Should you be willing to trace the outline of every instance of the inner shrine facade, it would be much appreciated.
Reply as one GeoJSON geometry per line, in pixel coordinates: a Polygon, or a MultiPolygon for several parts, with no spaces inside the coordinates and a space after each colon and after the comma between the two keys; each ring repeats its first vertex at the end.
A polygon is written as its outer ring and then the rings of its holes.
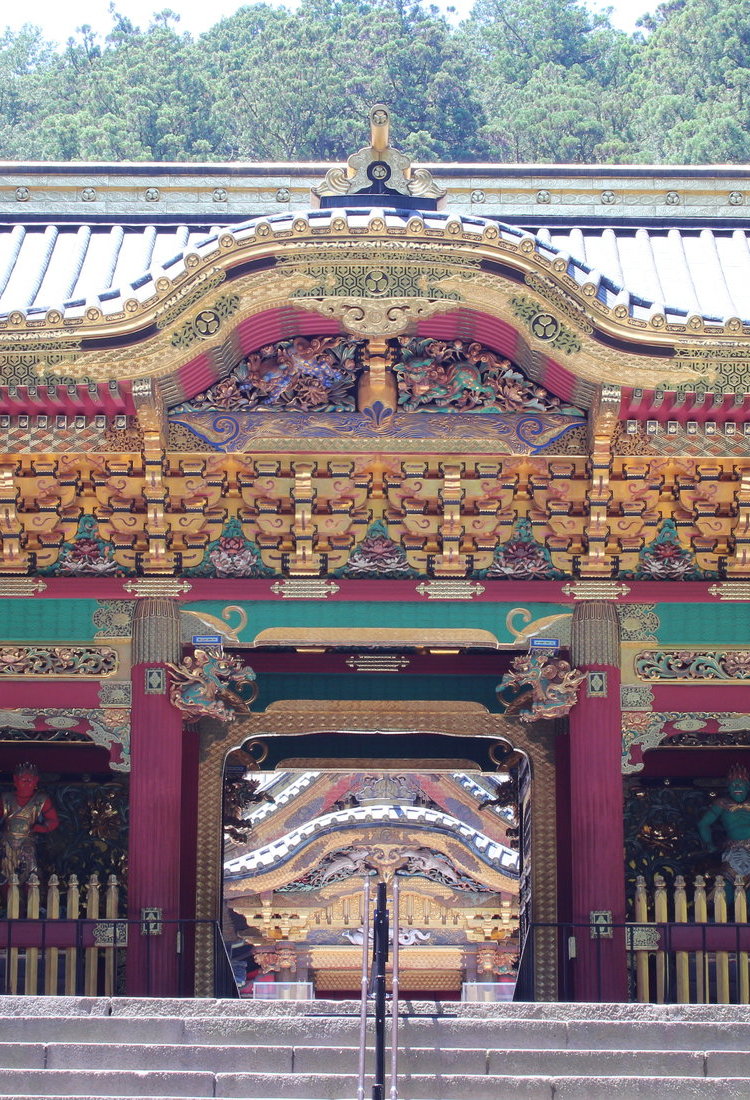
{"type": "MultiPolygon", "coordinates": [[[[470,980],[514,977],[532,940],[523,995],[540,999],[648,999],[628,925],[672,926],[684,893],[692,923],[701,923],[701,892],[727,874],[721,818],[702,840],[697,823],[723,795],[728,770],[750,767],[750,221],[743,213],[750,180],[741,170],[414,164],[391,144],[389,111],[380,104],[370,112],[370,141],[346,165],[5,165],[0,193],[0,762],[6,800],[18,764],[33,764],[60,820],[37,844],[39,884],[118,880],[106,917],[131,919],[122,991],[158,993],[216,991],[210,924],[251,947],[262,972],[284,980],[304,972],[320,990],[350,990],[362,875],[403,876],[410,891],[413,966],[404,988],[435,994],[470,980]],[[569,958],[558,951],[560,929],[578,941],[569,958]]],[[[726,897],[731,910],[745,895],[740,873],[726,897]]],[[[657,931],[639,950],[663,950],[657,931]]]]}

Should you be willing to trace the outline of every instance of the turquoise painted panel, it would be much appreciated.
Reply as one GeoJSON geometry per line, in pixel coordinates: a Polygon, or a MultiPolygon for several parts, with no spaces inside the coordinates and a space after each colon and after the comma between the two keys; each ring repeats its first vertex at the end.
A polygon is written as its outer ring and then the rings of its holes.
{"type": "MultiPolygon", "coordinates": [[[[184,604],[184,609],[204,612],[220,620],[224,608],[231,605],[243,607],[249,622],[239,635],[242,642],[249,643],[263,630],[278,628],[384,628],[407,629],[479,629],[491,632],[502,643],[512,643],[515,637],[506,625],[507,613],[516,608],[527,607],[535,621],[548,616],[570,613],[570,607],[549,603],[505,603],[429,600],[417,602],[365,602],[281,600],[277,602],[242,603],[231,601],[203,601],[184,604]]],[[[521,630],[526,624],[519,614],[513,620],[516,629],[521,630]]],[[[237,614],[230,616],[230,625],[235,625],[237,614]]],[[[555,636],[551,626],[546,635],[555,636]]]]}
{"type": "Polygon", "coordinates": [[[497,676],[392,675],[334,674],[324,676],[263,673],[258,675],[258,698],[252,710],[263,710],[273,702],[288,699],[336,700],[341,702],[342,722],[346,716],[346,700],[451,700],[478,703],[497,713],[501,711],[494,689],[503,674],[499,669],[497,676]]]}
{"type": "Polygon", "coordinates": [[[739,644],[750,643],[750,604],[736,603],[710,604],[691,603],[681,604],[658,604],[655,609],[660,621],[657,634],[660,644],[685,646],[691,648],[703,645],[739,644]]]}
{"type": "Polygon", "coordinates": [[[0,604],[0,637],[3,641],[44,642],[90,641],[94,636],[93,615],[99,603],[92,599],[1,599],[0,604]]]}

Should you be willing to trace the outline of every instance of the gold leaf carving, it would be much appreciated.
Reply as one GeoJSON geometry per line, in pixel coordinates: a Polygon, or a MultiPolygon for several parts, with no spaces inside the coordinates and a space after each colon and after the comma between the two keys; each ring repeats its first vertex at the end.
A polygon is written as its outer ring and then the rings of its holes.
{"type": "Polygon", "coordinates": [[[417,299],[397,299],[375,300],[360,298],[327,298],[319,299],[299,298],[294,301],[300,307],[339,320],[346,331],[355,335],[370,336],[391,336],[400,335],[421,320],[457,308],[460,303],[447,300],[433,302],[417,299]]]}

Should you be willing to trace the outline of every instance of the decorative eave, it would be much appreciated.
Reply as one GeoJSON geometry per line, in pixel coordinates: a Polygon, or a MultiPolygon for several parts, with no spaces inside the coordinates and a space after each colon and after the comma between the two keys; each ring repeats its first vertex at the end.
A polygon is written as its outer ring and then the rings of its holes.
{"type": "MultiPolygon", "coordinates": [[[[438,213],[338,209],[256,219],[209,237],[156,272],[147,273],[97,305],[75,302],[45,313],[14,311],[0,319],[0,364],[25,370],[31,390],[21,397],[52,412],[61,385],[81,387],[93,399],[91,384],[104,385],[107,396],[114,380],[126,394],[129,381],[138,378],[160,379],[168,405],[191,396],[227,372],[240,357],[264,343],[298,332],[348,331],[360,335],[385,337],[406,332],[479,339],[515,359],[530,376],[562,396],[588,406],[600,382],[654,392],[744,394],[750,363],[750,323],[734,317],[723,320],[668,311],[621,292],[531,235],[495,222],[438,213]],[[385,290],[372,282],[373,271],[383,274],[385,290]],[[57,387],[50,401],[47,386],[57,387]]],[[[18,404],[18,385],[0,411],[18,404]]]]}

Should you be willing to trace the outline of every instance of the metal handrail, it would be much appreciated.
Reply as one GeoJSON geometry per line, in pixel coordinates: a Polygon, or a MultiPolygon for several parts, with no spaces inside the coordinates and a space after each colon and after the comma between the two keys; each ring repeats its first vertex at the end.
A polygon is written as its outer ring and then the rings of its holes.
{"type": "MultiPolygon", "coordinates": [[[[366,1055],[367,1047],[367,1005],[371,996],[375,1002],[375,1079],[372,1090],[372,1100],[385,1100],[386,1077],[385,1060],[386,986],[386,965],[389,953],[389,913],[386,907],[386,883],[378,882],[377,900],[373,920],[373,939],[372,968],[368,975],[370,956],[370,878],[366,877],[363,884],[362,961],[357,1100],[365,1100],[366,1055]]],[[[394,880],[392,896],[393,912],[392,937],[393,941],[391,1019],[391,1048],[389,1100],[398,1100],[398,1019],[399,997],[399,880],[394,880]]]]}
{"type": "Polygon", "coordinates": [[[386,1004],[386,968],[389,944],[389,928],[388,911],[386,907],[386,884],[381,881],[378,885],[377,901],[373,923],[373,965],[371,989],[375,1002],[375,1080],[372,1093],[372,1100],[384,1100],[385,1084],[385,1026],[386,1004]]]}
{"type": "Polygon", "coordinates": [[[367,1008],[368,988],[369,935],[370,883],[370,878],[365,876],[363,891],[363,918],[362,922],[363,936],[361,987],[360,1030],[357,1100],[364,1100],[365,1092],[367,1008]]]}
{"type": "Polygon", "coordinates": [[[399,883],[398,878],[394,876],[393,889],[393,926],[392,979],[392,991],[391,1014],[392,1023],[391,1034],[391,1065],[390,1100],[398,1100],[397,1070],[398,1052],[398,1016],[399,994],[399,936],[400,932],[399,919],[399,883]]]}

